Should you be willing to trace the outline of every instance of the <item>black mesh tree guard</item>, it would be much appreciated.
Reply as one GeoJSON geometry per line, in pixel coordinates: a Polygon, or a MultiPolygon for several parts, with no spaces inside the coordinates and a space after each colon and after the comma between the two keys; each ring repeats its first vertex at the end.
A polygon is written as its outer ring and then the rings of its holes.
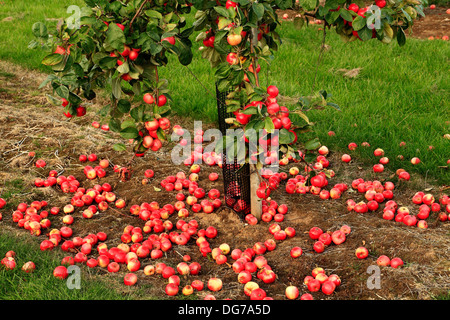
{"type": "MultiPolygon", "coordinates": [[[[235,156],[234,161],[227,161],[226,148],[223,148],[222,161],[223,159],[223,167],[222,165],[224,184],[225,204],[243,218],[251,212],[250,191],[250,170],[248,164],[240,165],[235,156]]],[[[233,113],[228,113],[225,101],[228,94],[232,91],[220,92],[216,86],[216,94],[218,110],[219,129],[224,137],[226,134],[226,130],[231,126],[224,121],[228,118],[234,117],[233,113]]]]}

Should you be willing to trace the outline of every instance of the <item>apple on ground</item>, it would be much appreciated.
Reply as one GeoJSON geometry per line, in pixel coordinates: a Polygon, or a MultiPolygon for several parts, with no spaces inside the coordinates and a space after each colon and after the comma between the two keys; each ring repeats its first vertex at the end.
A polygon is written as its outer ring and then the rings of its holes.
{"type": "Polygon", "coordinates": [[[208,289],[215,292],[220,291],[222,288],[222,281],[221,279],[216,277],[213,277],[209,279],[207,285],[208,289]]]}
{"type": "Polygon", "coordinates": [[[360,259],[364,259],[368,257],[369,253],[368,249],[364,247],[358,247],[355,252],[357,258],[360,259]]]}
{"type": "Polygon", "coordinates": [[[127,273],[124,277],[124,284],[128,286],[130,286],[135,285],[138,279],[136,275],[137,274],[131,273],[127,273]]]}
{"type": "Polygon", "coordinates": [[[288,286],[285,290],[285,294],[288,299],[291,300],[297,299],[299,295],[299,291],[297,287],[295,286],[288,286]]]}

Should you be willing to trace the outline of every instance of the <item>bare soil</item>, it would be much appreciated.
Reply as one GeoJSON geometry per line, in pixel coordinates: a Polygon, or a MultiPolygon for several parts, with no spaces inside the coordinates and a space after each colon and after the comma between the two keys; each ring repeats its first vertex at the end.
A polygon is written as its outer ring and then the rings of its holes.
{"type": "MultiPolygon", "coordinates": [[[[421,17],[416,20],[412,28],[411,32],[407,32],[407,36],[420,39],[428,39],[430,36],[436,39],[440,39],[444,36],[450,36],[450,15],[446,13],[447,8],[441,7],[437,7],[434,9],[426,8],[424,9],[425,17],[421,17]]],[[[289,21],[293,20],[298,13],[294,11],[290,10],[279,10],[277,13],[279,17],[280,21],[289,21]],[[287,19],[283,19],[283,15],[287,14],[287,19]]]]}
{"type": "MultiPolygon", "coordinates": [[[[316,267],[323,267],[328,274],[335,273],[341,277],[342,284],[333,295],[327,296],[322,293],[313,293],[314,299],[431,299],[437,297],[449,297],[450,283],[450,222],[438,222],[434,212],[428,220],[429,228],[424,230],[382,219],[381,209],[373,213],[361,214],[346,211],[346,199],[363,200],[363,195],[349,189],[341,199],[324,201],[313,195],[287,195],[283,184],[271,195],[279,204],[287,203],[289,210],[280,226],[295,228],[297,235],[293,238],[277,242],[277,249],[264,255],[279,278],[270,286],[253,277],[273,299],[285,299],[284,292],[287,285],[297,285],[302,293],[307,293],[302,281],[316,267]],[[338,246],[330,245],[321,255],[312,251],[313,242],[306,233],[315,225],[326,231],[335,231],[345,224],[353,229],[345,242],[338,246]],[[402,258],[406,266],[398,270],[388,267],[381,268],[381,288],[372,290],[367,287],[368,267],[375,264],[378,255],[402,258]],[[356,258],[355,249],[363,245],[370,250],[369,258],[362,260],[356,258]],[[296,261],[288,255],[293,246],[300,246],[305,252],[296,261]]],[[[118,197],[126,200],[128,206],[121,210],[111,208],[89,220],[83,219],[79,209],[74,214],[74,236],[83,236],[101,231],[108,233],[107,244],[109,248],[118,245],[125,225],[143,226],[145,222],[129,214],[130,205],[156,201],[161,205],[175,202],[176,192],[154,191],[162,179],[181,171],[188,173],[188,166],[174,166],[170,161],[170,146],[165,146],[159,151],[134,160],[132,179],[121,183],[111,167],[107,169],[107,177],[92,182],[84,177],[82,164],[77,160],[80,154],[96,153],[100,159],[107,158],[114,164],[125,165],[131,157],[131,152],[119,153],[112,151],[112,145],[121,140],[116,134],[93,128],[90,124],[102,104],[101,98],[97,99],[84,118],[68,120],[47,103],[43,93],[36,88],[46,76],[0,60],[0,194],[7,189],[5,182],[23,178],[27,187],[22,194],[16,194],[11,201],[17,203],[35,200],[47,200],[50,207],[57,206],[61,208],[70,201],[71,196],[54,187],[35,188],[33,182],[36,177],[46,177],[51,168],[66,176],[74,175],[85,189],[104,182],[110,183],[118,197]],[[141,185],[145,169],[154,169],[155,175],[148,185],[141,185]],[[48,162],[45,168],[37,169],[33,164],[38,157],[48,162]],[[30,150],[38,154],[34,160],[28,156],[30,150]]],[[[230,209],[223,207],[211,214],[191,213],[187,220],[196,219],[202,229],[212,225],[218,229],[218,237],[210,241],[212,249],[226,242],[233,248],[245,249],[273,237],[268,231],[269,223],[262,222],[255,225],[248,225],[230,209]]],[[[206,281],[216,275],[223,280],[224,286],[220,292],[214,294],[217,299],[247,299],[235,273],[226,265],[218,265],[212,260],[201,255],[195,243],[191,240],[186,246],[173,246],[160,261],[173,267],[182,261],[182,255],[188,254],[202,266],[200,275],[182,279],[182,287],[195,279],[206,281]]],[[[330,185],[341,182],[351,184],[352,180],[360,177],[385,181],[394,179],[392,173],[385,172],[375,177],[369,168],[365,168],[355,160],[347,165],[339,161],[341,154],[331,153],[329,160],[337,176],[330,180],[330,185]]],[[[425,190],[434,194],[437,199],[440,195],[439,187],[431,185],[419,177],[413,177],[414,183],[396,184],[394,200],[401,206],[408,206],[413,213],[417,213],[419,207],[411,203],[411,197],[416,191],[425,190]]],[[[168,281],[158,275],[144,276],[142,268],[137,273],[139,280],[137,286],[151,285],[147,296],[165,300],[164,288],[168,281]]],[[[207,191],[214,187],[223,192],[223,181],[210,182],[207,178],[211,171],[222,172],[217,166],[202,165],[199,184],[207,191]]],[[[11,222],[12,209],[3,212],[0,229],[28,233],[11,222]]],[[[97,267],[91,275],[108,279],[122,277],[127,271],[124,265],[119,274],[111,275],[97,267]]],[[[180,124],[183,128],[192,129],[192,120],[173,115],[171,124],[180,124]]],[[[61,215],[50,217],[54,228],[62,227],[61,215]]],[[[148,259],[141,259],[142,266],[159,262],[148,259]]],[[[115,284],[114,290],[137,290],[115,284]]],[[[198,293],[199,300],[211,291],[205,290],[198,293]]],[[[174,213],[169,219],[175,223],[178,219],[174,213]]],[[[42,234],[36,241],[47,239],[42,234]]]]}

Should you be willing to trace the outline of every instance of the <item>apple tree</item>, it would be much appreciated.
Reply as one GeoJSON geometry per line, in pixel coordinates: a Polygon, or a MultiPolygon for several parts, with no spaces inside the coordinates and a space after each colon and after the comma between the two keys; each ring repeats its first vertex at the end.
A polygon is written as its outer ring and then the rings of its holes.
{"type": "MultiPolygon", "coordinates": [[[[226,101],[227,111],[235,116],[226,120],[234,128],[243,128],[246,144],[257,143],[257,151],[246,154],[245,163],[251,163],[251,159],[257,158],[256,165],[251,165],[251,190],[252,214],[259,218],[261,214],[261,204],[257,198],[267,198],[270,194],[270,187],[257,172],[265,164],[269,164],[278,159],[268,147],[275,138],[279,144],[279,157],[305,162],[312,178],[316,173],[309,163],[315,155],[308,152],[320,148],[320,142],[316,139],[302,141],[302,134],[313,129],[305,111],[315,108],[333,107],[339,109],[338,105],[327,101],[330,95],[322,89],[310,96],[300,98],[295,105],[281,106],[278,89],[272,85],[267,88],[261,86],[258,75],[261,68],[259,61],[271,62],[281,42],[276,28],[281,24],[276,11],[290,9],[296,11],[297,15],[294,20],[294,25],[299,28],[315,19],[323,21],[324,31],[333,29],[346,41],[377,39],[384,43],[389,43],[395,38],[400,46],[405,43],[405,32],[412,24],[418,14],[423,15],[422,6],[418,0],[377,0],[375,5],[366,6],[362,3],[343,0],[257,0],[219,0],[215,1],[201,0],[193,0],[193,6],[198,10],[195,15],[194,29],[202,31],[195,40],[204,43],[200,50],[203,58],[209,60],[215,71],[216,86],[220,92],[228,92],[226,101]],[[306,152],[298,152],[292,145],[301,141],[306,152]],[[270,136],[278,128],[278,137],[270,136]]],[[[218,149],[227,147],[225,141],[218,149]]]]}
{"type": "MultiPolygon", "coordinates": [[[[194,28],[187,26],[185,16],[192,9],[185,0],[132,0],[120,1],[98,0],[85,0],[86,6],[80,9],[77,15],[58,23],[55,30],[49,32],[44,24],[39,22],[33,25],[32,30],[37,39],[32,41],[28,47],[35,48],[39,46],[50,53],[42,59],[42,64],[50,67],[53,71],[40,87],[50,84],[53,90],[53,95],[48,95],[48,99],[52,104],[64,107],[64,113],[67,117],[80,116],[86,114],[86,107],[97,95],[100,89],[108,94],[110,102],[99,111],[100,116],[108,120],[109,129],[120,134],[121,138],[134,140],[134,156],[141,156],[149,149],[155,151],[159,149],[166,138],[166,131],[170,126],[170,122],[166,117],[170,112],[170,103],[171,97],[168,90],[168,80],[159,78],[158,68],[168,65],[168,55],[173,54],[177,56],[180,63],[187,66],[192,60],[191,42],[189,38],[194,28]],[[132,107],[133,97],[142,95],[144,99],[138,106],[132,107]]],[[[125,149],[125,144],[117,144],[112,147],[117,151],[125,149]]]]}

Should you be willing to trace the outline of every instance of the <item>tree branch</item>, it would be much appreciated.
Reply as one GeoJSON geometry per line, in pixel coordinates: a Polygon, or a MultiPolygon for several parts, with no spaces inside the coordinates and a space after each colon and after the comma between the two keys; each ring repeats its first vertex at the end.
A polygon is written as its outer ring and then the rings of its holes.
{"type": "Polygon", "coordinates": [[[145,4],[151,0],[144,0],[139,8],[136,13],[131,20],[129,25],[131,30],[132,30],[132,25],[134,21],[141,13],[145,4]]]}

